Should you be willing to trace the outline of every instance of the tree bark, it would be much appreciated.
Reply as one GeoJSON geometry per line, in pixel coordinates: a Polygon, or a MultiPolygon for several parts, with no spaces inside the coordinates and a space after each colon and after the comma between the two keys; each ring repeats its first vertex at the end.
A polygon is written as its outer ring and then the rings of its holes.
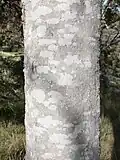
{"type": "Polygon", "coordinates": [[[98,62],[99,58],[99,33],[100,11],[100,1],[96,0],[45,0],[47,1],[39,0],[23,0],[25,7],[24,22],[25,20],[24,29],[24,54],[25,52],[24,61],[25,87],[26,114],[25,115],[26,137],[26,160],[99,160],[99,119],[100,115],[99,80],[99,66],[98,62]]]}

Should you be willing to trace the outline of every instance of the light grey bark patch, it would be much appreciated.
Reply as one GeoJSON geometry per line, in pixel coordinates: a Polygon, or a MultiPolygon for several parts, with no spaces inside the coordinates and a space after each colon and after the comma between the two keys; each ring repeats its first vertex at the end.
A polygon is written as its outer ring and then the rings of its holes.
{"type": "MultiPolygon", "coordinates": [[[[59,19],[60,21],[60,15],[57,11],[55,14],[52,13],[45,16],[41,16],[41,19],[42,21],[47,23],[47,21],[52,19],[55,18],[59,19]]],[[[55,7],[50,7],[53,8],[55,7]]],[[[49,23],[48,22],[48,24],[49,24],[49,23]]]]}
{"type": "Polygon", "coordinates": [[[38,45],[41,46],[47,46],[51,44],[56,44],[57,42],[57,41],[53,39],[48,39],[50,38],[46,39],[48,38],[44,39],[39,39],[38,45]]]}
{"type": "Polygon", "coordinates": [[[81,1],[79,2],[81,3],[74,3],[71,5],[70,6],[70,10],[72,13],[77,12],[77,16],[82,16],[84,14],[85,8],[85,4],[84,0],[83,0],[81,1]]]}
{"type": "Polygon", "coordinates": [[[35,17],[31,17],[35,19],[36,19],[40,17],[40,16],[44,16],[51,13],[52,11],[53,10],[49,7],[42,5],[44,6],[40,5],[42,6],[38,6],[34,11],[33,9],[34,14],[32,15],[35,17]]]}
{"type": "Polygon", "coordinates": [[[59,46],[52,44],[48,46],[48,50],[53,51],[55,51],[55,53],[58,49],[58,47],[59,46]]]}

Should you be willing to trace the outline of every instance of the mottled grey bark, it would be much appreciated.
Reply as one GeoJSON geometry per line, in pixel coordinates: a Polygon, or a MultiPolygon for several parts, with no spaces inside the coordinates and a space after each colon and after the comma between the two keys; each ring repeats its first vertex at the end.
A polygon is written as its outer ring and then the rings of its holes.
{"type": "Polygon", "coordinates": [[[25,60],[24,62],[25,66],[24,70],[25,76],[25,87],[26,109],[25,121],[26,131],[26,160],[99,160],[99,115],[100,111],[99,94],[99,67],[98,63],[99,49],[99,30],[100,4],[99,0],[30,0],[23,0],[25,7],[25,17],[24,34],[25,56],[25,60]]]}

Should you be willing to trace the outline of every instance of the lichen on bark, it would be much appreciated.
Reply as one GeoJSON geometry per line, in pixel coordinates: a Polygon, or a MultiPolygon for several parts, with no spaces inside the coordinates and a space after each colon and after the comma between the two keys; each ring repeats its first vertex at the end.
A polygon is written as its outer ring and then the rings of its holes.
{"type": "Polygon", "coordinates": [[[26,126],[26,160],[94,160],[99,160],[99,115],[100,111],[99,96],[99,72],[95,72],[99,70],[98,60],[99,52],[98,38],[99,40],[99,32],[100,2],[93,0],[90,1],[86,0],[82,1],[74,0],[48,0],[43,2],[42,0],[23,0],[26,9],[24,18],[25,22],[24,29],[25,57],[25,66],[24,70],[25,76],[25,86],[26,108],[25,124],[26,126]],[[33,63],[34,70],[30,69],[33,63]]]}

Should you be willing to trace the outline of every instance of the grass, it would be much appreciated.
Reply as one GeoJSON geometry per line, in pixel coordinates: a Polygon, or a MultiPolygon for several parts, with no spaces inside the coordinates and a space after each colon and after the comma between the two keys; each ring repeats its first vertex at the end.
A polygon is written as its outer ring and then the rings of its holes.
{"type": "Polygon", "coordinates": [[[112,125],[110,121],[107,117],[102,117],[101,120],[101,129],[100,129],[101,131],[101,135],[100,139],[101,145],[100,143],[101,151],[100,160],[113,160],[112,157],[113,151],[114,141],[114,137],[112,125]]]}
{"type": "Polygon", "coordinates": [[[6,124],[5,122],[1,122],[0,125],[0,160],[23,160],[25,155],[25,131],[24,126],[20,124],[18,125],[17,125],[10,123],[6,124]]]}

